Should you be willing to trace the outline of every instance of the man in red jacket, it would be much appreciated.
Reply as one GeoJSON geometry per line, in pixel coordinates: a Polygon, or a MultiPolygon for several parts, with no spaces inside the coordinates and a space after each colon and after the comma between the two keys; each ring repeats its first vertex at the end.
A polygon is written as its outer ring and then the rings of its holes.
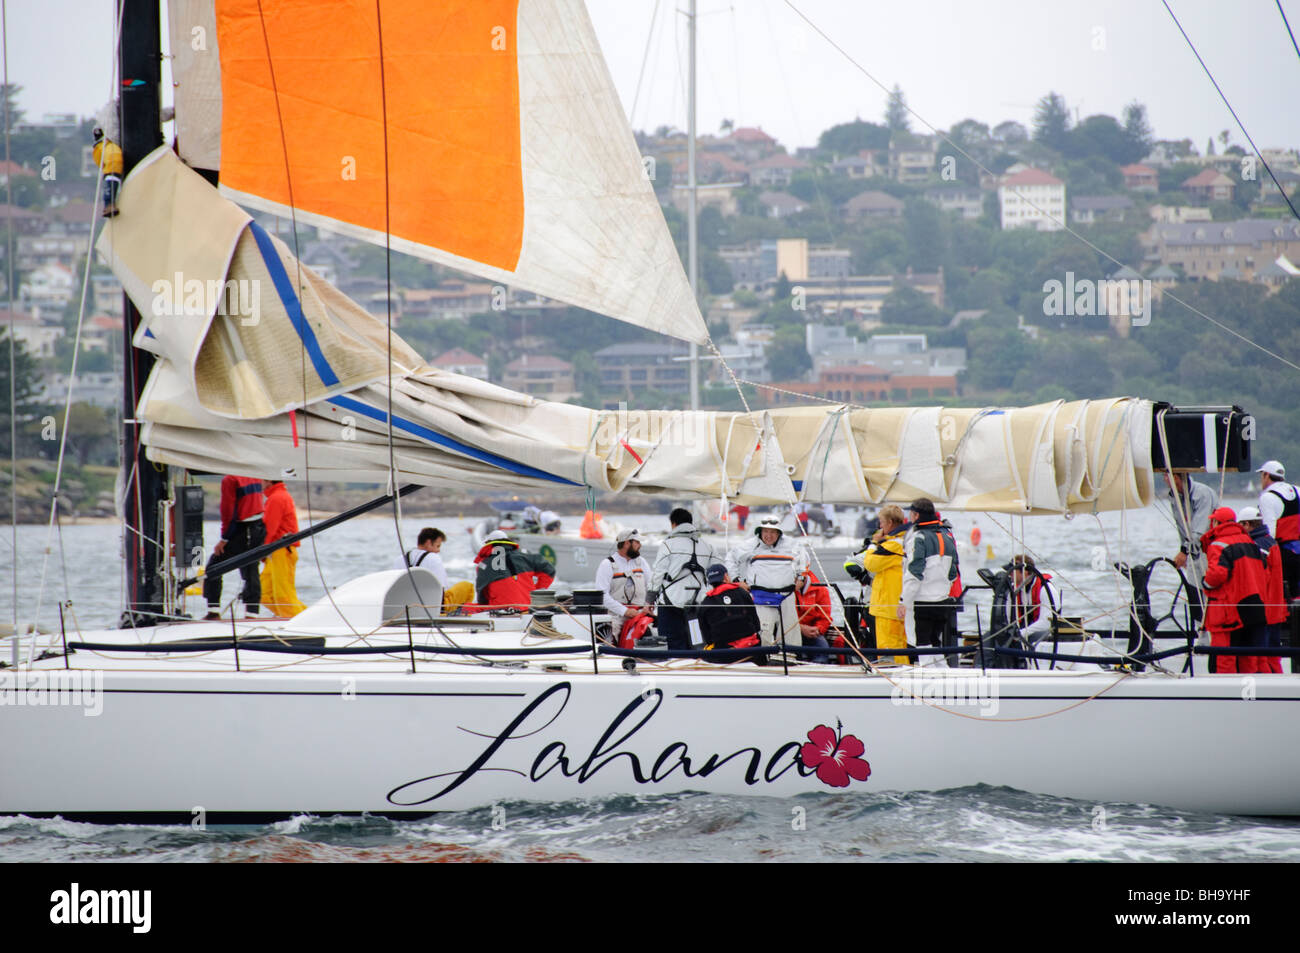
{"type": "MultiPolygon", "coordinates": [[[[1221,506],[1210,514],[1210,530],[1201,537],[1202,551],[1208,560],[1204,583],[1208,598],[1205,624],[1210,633],[1212,647],[1263,647],[1266,628],[1265,597],[1268,585],[1265,559],[1258,546],[1236,521],[1234,510],[1221,506]]],[[[1211,657],[1211,671],[1218,673],[1253,673],[1266,670],[1256,656],[1225,655],[1211,657]]]]}
{"type": "Polygon", "coordinates": [[[529,592],[548,587],[554,579],[555,566],[539,555],[524,552],[505,532],[497,531],[488,536],[475,558],[478,611],[487,608],[504,608],[527,609],[530,602],[529,592]]]}
{"type": "MultiPolygon", "coordinates": [[[[1285,624],[1288,620],[1288,607],[1284,598],[1282,558],[1282,549],[1269,533],[1258,508],[1248,505],[1239,512],[1238,522],[1265,555],[1267,574],[1267,591],[1265,597],[1265,613],[1267,626],[1264,644],[1270,647],[1280,647],[1285,624]]],[[[1261,658],[1257,666],[1257,671],[1281,674],[1281,657],[1269,655],[1261,658]]]]}
{"type": "MultiPolygon", "coordinates": [[[[260,580],[265,605],[272,615],[280,617],[292,617],[305,610],[306,606],[300,600],[296,592],[296,569],[298,541],[271,553],[266,559],[260,580]]],[[[266,543],[275,543],[285,536],[296,534],[298,530],[296,508],[290,493],[282,481],[272,480],[267,483],[264,516],[266,543]]]]}
{"type": "MultiPolygon", "coordinates": [[[[795,587],[796,603],[799,614],[798,618],[803,644],[807,646],[828,647],[827,633],[832,623],[832,606],[828,587],[809,569],[797,577],[795,587]]],[[[830,655],[811,657],[814,662],[832,662],[830,655]]]]}
{"type": "MultiPolygon", "coordinates": [[[[227,475],[222,479],[220,503],[221,539],[214,545],[212,556],[207,564],[209,570],[215,564],[253,549],[262,544],[265,538],[263,518],[264,506],[261,479],[227,475]]],[[[253,562],[240,570],[244,583],[242,596],[247,614],[254,615],[258,613],[261,600],[261,589],[257,563],[253,562]]],[[[203,589],[208,606],[207,619],[218,619],[223,583],[222,576],[205,575],[203,589]]]]}

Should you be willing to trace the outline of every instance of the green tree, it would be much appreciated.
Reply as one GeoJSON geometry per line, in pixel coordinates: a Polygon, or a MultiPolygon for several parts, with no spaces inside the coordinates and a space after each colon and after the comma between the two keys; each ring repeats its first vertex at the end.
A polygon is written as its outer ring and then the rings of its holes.
{"type": "Polygon", "coordinates": [[[772,341],[767,348],[767,368],[775,381],[800,379],[811,367],[812,362],[805,345],[805,333],[801,326],[785,325],[777,328],[772,341]]]}
{"type": "MultiPolygon", "coordinates": [[[[15,373],[12,379],[15,400],[20,417],[31,412],[33,401],[38,389],[40,378],[37,362],[27,350],[25,342],[20,339],[13,339],[13,361],[15,373]]],[[[4,416],[6,440],[8,431],[7,425],[11,407],[10,400],[11,387],[9,345],[10,339],[7,331],[0,331],[0,415],[4,416]]]]}
{"type": "Polygon", "coordinates": [[[1069,111],[1064,99],[1061,95],[1055,92],[1050,92],[1037,102],[1033,122],[1034,132],[1033,139],[1059,152],[1067,152],[1070,123],[1069,111]]]}
{"type": "Polygon", "coordinates": [[[108,464],[114,462],[111,458],[117,439],[113,411],[84,402],[76,402],[69,407],[66,425],[68,446],[76,456],[79,463],[83,467],[93,462],[108,464]]]}
{"type": "Polygon", "coordinates": [[[882,302],[880,316],[882,323],[890,325],[902,325],[914,327],[930,327],[948,324],[949,317],[932,303],[927,296],[910,287],[903,285],[895,288],[882,302]]]}
{"type": "Polygon", "coordinates": [[[1074,158],[1103,157],[1118,165],[1125,165],[1140,159],[1143,154],[1133,143],[1122,126],[1113,117],[1106,115],[1094,115],[1086,118],[1071,130],[1066,138],[1066,154],[1074,158]]]}
{"type": "Polygon", "coordinates": [[[1153,144],[1153,132],[1147,118],[1146,107],[1135,100],[1126,106],[1123,114],[1124,122],[1123,131],[1136,156],[1131,162],[1137,162],[1149,153],[1153,144]]]}
{"type": "Polygon", "coordinates": [[[890,128],[856,118],[853,122],[836,125],[822,132],[818,139],[817,152],[824,158],[856,155],[863,149],[888,149],[890,132],[890,128]]]}
{"type": "Polygon", "coordinates": [[[890,132],[910,132],[910,118],[903,93],[899,85],[895,84],[888,98],[885,116],[885,123],[890,132]]]}

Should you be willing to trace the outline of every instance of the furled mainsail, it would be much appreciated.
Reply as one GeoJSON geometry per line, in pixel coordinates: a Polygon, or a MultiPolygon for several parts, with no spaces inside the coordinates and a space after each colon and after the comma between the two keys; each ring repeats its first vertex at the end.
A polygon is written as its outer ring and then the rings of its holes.
{"type": "Polygon", "coordinates": [[[120,200],[121,214],[108,222],[97,245],[144,316],[135,341],[159,358],[137,408],[151,459],[194,469],[275,477],[384,482],[390,477],[389,382],[391,376],[392,446],[397,482],[528,489],[561,486],[780,503],[796,499],[852,504],[932,498],[944,508],[1023,513],[1084,512],[1146,506],[1152,500],[1151,402],[1129,398],[1048,403],[1021,409],[806,407],[759,412],[601,411],[535,399],[482,381],[430,368],[398,338],[389,341],[385,326],[294,259],[289,250],[163,147],[128,175],[120,200]]]}
{"type": "Polygon", "coordinates": [[[701,344],[708,335],[581,0],[331,0],[215,0],[172,0],[170,23],[175,56],[177,144],[182,157],[193,167],[219,169],[222,192],[242,204],[383,245],[388,235],[393,249],[701,344]],[[192,49],[201,35],[204,51],[192,49]]]}

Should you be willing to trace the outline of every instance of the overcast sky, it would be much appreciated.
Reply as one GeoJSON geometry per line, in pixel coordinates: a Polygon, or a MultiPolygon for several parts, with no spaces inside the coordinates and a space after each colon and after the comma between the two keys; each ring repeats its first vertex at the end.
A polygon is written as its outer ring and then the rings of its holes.
{"type": "MultiPolygon", "coordinates": [[[[827,33],[868,72],[889,87],[898,82],[915,112],[940,129],[969,116],[993,125],[1009,118],[1029,123],[1035,101],[1049,90],[1060,92],[1081,117],[1100,112],[1115,115],[1132,99],[1145,103],[1158,138],[1191,137],[1201,150],[1209,136],[1229,128],[1236,143],[1243,138],[1159,0],[907,0],[792,0],[791,4],[827,33]]],[[[886,94],[797,15],[785,0],[699,0],[699,128],[714,132],[725,117],[741,125],[760,125],[787,146],[811,145],[826,127],[858,117],[880,121],[886,94]]],[[[1171,5],[1259,146],[1300,146],[1300,64],[1273,0],[1171,0],[1171,5]]],[[[34,118],[48,112],[92,113],[110,97],[113,0],[8,0],[9,81],[25,87],[19,103],[34,118]]],[[[685,0],[588,0],[589,11],[634,129],[686,124],[685,0]]],[[[1300,0],[1282,0],[1294,30],[1300,28],[1300,0]]]]}

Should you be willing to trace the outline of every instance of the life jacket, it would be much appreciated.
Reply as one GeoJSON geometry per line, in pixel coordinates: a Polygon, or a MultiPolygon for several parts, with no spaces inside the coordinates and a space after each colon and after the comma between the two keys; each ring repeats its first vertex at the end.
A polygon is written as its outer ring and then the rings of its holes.
{"type": "Polygon", "coordinates": [[[1266,527],[1262,524],[1249,534],[1252,540],[1265,555],[1267,586],[1264,599],[1265,605],[1266,622],[1270,625],[1280,625],[1286,623],[1288,618],[1288,608],[1284,599],[1283,576],[1281,561],[1281,548],[1269,534],[1266,527]]]}
{"type": "Polygon", "coordinates": [[[643,637],[653,622],[653,617],[647,612],[641,612],[636,614],[630,614],[624,619],[618,638],[618,647],[622,649],[633,649],[636,640],[643,637]]]}
{"type": "Polygon", "coordinates": [[[554,578],[554,566],[539,556],[522,552],[514,541],[496,540],[485,544],[479,551],[474,561],[477,567],[476,584],[480,602],[485,606],[527,608],[531,591],[549,586],[554,578]],[[494,565],[493,551],[501,548],[505,558],[505,568],[494,565]]]}
{"type": "Polygon", "coordinates": [[[736,582],[720,584],[709,592],[701,603],[699,615],[702,634],[706,643],[718,648],[737,647],[738,642],[757,635],[760,625],[753,599],[736,582]]]}
{"type": "MultiPolygon", "coordinates": [[[[607,558],[614,570],[611,578],[610,593],[615,599],[626,605],[645,605],[647,600],[648,581],[644,570],[640,564],[636,565],[629,571],[621,570],[613,555],[608,555],[607,558]],[[621,594],[615,587],[621,585],[621,594]]],[[[643,557],[638,557],[636,562],[641,563],[643,557]]]]}
{"type": "Polygon", "coordinates": [[[1282,513],[1277,520],[1274,536],[1278,543],[1285,543],[1300,540],[1300,489],[1292,484],[1293,494],[1289,499],[1276,489],[1276,485],[1270,485],[1267,491],[1280,499],[1283,505],[1282,513]]]}
{"type": "Polygon", "coordinates": [[[1013,603],[1016,613],[1016,619],[1024,625],[1031,625],[1037,622],[1040,616],[1042,596],[1043,582],[1052,578],[1050,574],[1041,574],[1033,577],[1029,590],[1029,600],[1027,608],[1022,602],[1021,598],[1024,592],[1023,588],[1016,588],[1013,594],[1013,603]]]}
{"type": "Polygon", "coordinates": [[[798,623],[817,627],[819,635],[825,635],[831,624],[831,601],[828,587],[817,578],[815,574],[809,571],[809,582],[803,591],[796,590],[796,602],[799,612],[798,623]]]}
{"type": "MultiPolygon", "coordinates": [[[[691,547],[690,553],[671,575],[666,574],[660,583],[657,601],[664,605],[682,607],[700,602],[702,593],[709,589],[706,579],[707,569],[698,558],[700,542],[692,524],[679,524],[664,542],[662,552],[667,551],[669,558],[668,564],[670,569],[674,558],[686,555],[684,551],[678,552],[672,548],[676,539],[689,539],[691,547]],[[674,594],[685,597],[679,604],[674,602],[674,594]],[[684,526],[691,526],[691,530],[680,532],[684,526]],[[679,591],[679,583],[689,582],[694,584],[681,586],[679,591]]],[[[711,562],[715,556],[711,546],[705,543],[711,562]]],[[[655,560],[657,564],[662,555],[655,560]]]]}

